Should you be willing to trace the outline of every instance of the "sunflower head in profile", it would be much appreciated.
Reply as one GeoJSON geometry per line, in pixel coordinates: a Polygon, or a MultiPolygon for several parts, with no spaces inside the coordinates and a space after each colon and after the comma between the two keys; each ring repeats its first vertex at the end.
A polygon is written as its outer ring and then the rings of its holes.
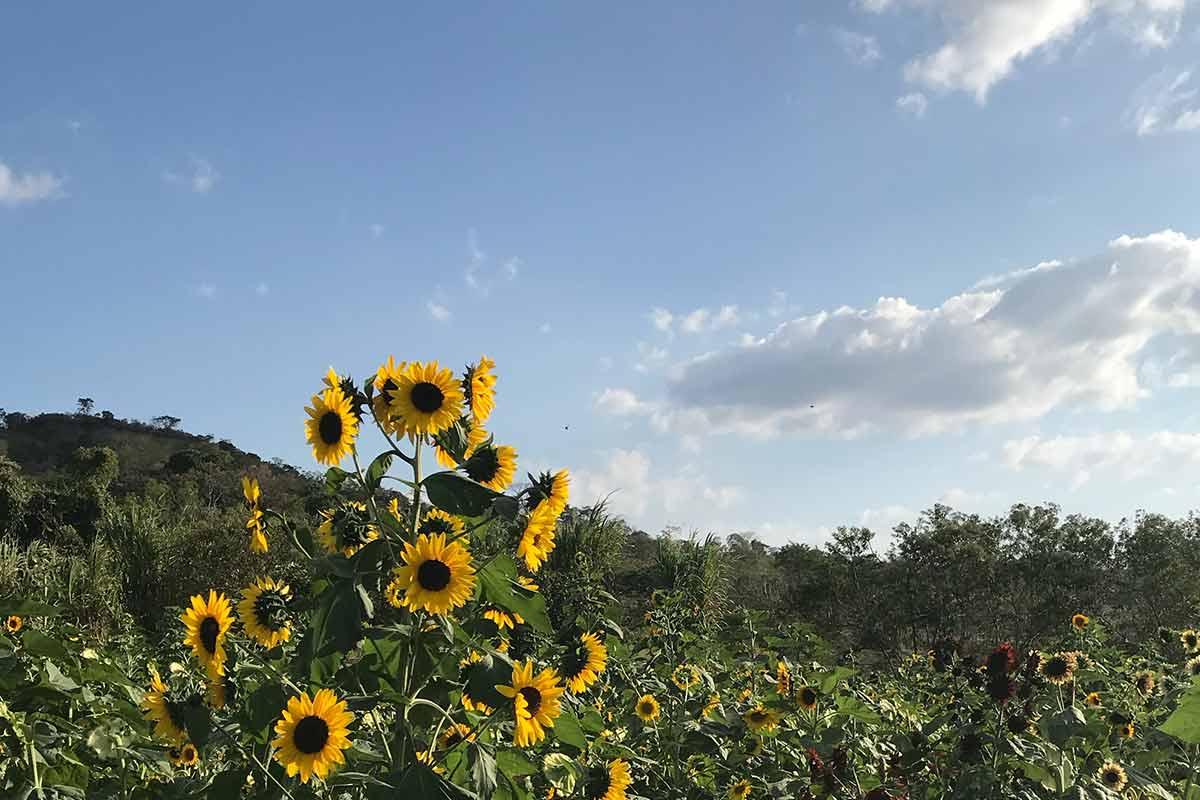
{"type": "Polygon", "coordinates": [[[233,621],[231,604],[227,596],[210,590],[207,600],[203,595],[192,596],[190,607],[181,615],[186,631],[183,643],[189,646],[210,677],[217,677],[224,674],[226,657],[224,642],[233,621]]]}
{"type": "Polygon", "coordinates": [[[1120,738],[1127,739],[1132,739],[1135,734],[1135,724],[1131,721],[1130,721],[1120,723],[1115,726],[1115,732],[1120,738]]]}
{"type": "Polygon", "coordinates": [[[387,361],[378,368],[372,383],[372,391],[371,406],[373,415],[379,425],[389,436],[404,436],[406,432],[403,421],[391,408],[400,384],[401,376],[407,368],[406,362],[395,362],[394,357],[389,356],[387,361]]]}
{"type": "Polygon", "coordinates": [[[656,698],[649,694],[645,694],[639,698],[635,705],[635,712],[640,719],[644,722],[650,722],[655,721],[659,718],[660,712],[660,706],[656,698]]]}
{"type": "Polygon", "coordinates": [[[1157,683],[1156,675],[1153,671],[1147,670],[1142,670],[1135,674],[1133,680],[1134,685],[1139,694],[1143,697],[1148,697],[1154,693],[1157,683]]]}
{"type": "Polygon", "coordinates": [[[720,694],[714,693],[709,695],[701,711],[701,718],[708,718],[720,709],[721,703],[720,694]]]}
{"type": "Polygon", "coordinates": [[[581,694],[599,680],[599,674],[605,670],[607,659],[607,648],[597,635],[589,632],[581,634],[577,643],[563,657],[560,672],[566,685],[573,694],[581,694]]]}
{"type": "Polygon", "coordinates": [[[777,665],[776,670],[776,690],[778,694],[785,697],[791,694],[791,672],[786,661],[780,660],[777,665]]]}
{"type": "Polygon", "coordinates": [[[1200,648],[1200,635],[1196,630],[1188,629],[1181,632],[1180,637],[1181,644],[1188,653],[1195,652],[1200,648]]]}
{"type": "Polygon", "coordinates": [[[1125,787],[1127,783],[1127,776],[1125,771],[1118,763],[1111,761],[1105,761],[1096,774],[1097,779],[1110,791],[1116,793],[1120,793],[1125,787]]]}
{"type": "Polygon", "coordinates": [[[151,668],[150,687],[144,695],[142,706],[143,712],[149,721],[154,722],[154,734],[167,741],[180,745],[186,738],[186,723],[184,713],[185,703],[174,697],[156,669],[151,668]]]}
{"type": "Polygon", "coordinates": [[[759,705],[749,710],[743,714],[743,720],[749,729],[755,733],[771,732],[777,728],[779,721],[778,715],[773,711],[759,705]]]}
{"type": "Polygon", "coordinates": [[[515,720],[513,742],[517,747],[527,747],[543,740],[546,735],[545,729],[554,726],[554,721],[561,713],[560,697],[566,689],[559,684],[557,673],[552,669],[544,669],[535,676],[532,659],[521,663],[513,663],[511,685],[496,685],[496,691],[513,700],[515,720]]]}
{"type": "Polygon", "coordinates": [[[5,629],[9,634],[14,634],[20,631],[23,626],[23,619],[18,615],[8,615],[5,620],[5,629]]]}
{"type": "Polygon", "coordinates": [[[513,447],[504,445],[483,444],[474,450],[470,457],[463,463],[462,468],[471,479],[498,492],[503,492],[511,485],[515,474],[517,453],[513,447]]]}
{"type": "Polygon", "coordinates": [[[421,608],[433,614],[446,615],[452,609],[465,605],[472,597],[476,581],[476,576],[469,551],[459,542],[446,543],[446,536],[442,534],[428,535],[420,534],[415,544],[407,541],[402,555],[403,565],[395,568],[394,579],[404,590],[404,605],[411,609],[421,608]]]}
{"type": "Polygon", "coordinates": [[[223,709],[231,701],[236,698],[237,692],[236,686],[231,680],[229,672],[217,678],[209,678],[206,687],[206,698],[209,706],[215,709],[223,709]]]}
{"type": "Polygon", "coordinates": [[[366,505],[359,501],[346,501],[332,509],[324,509],[320,511],[321,521],[317,528],[317,539],[324,550],[330,554],[341,553],[349,559],[368,543],[379,537],[378,529],[370,520],[366,505]]]}
{"type": "Polygon", "coordinates": [[[437,741],[439,749],[448,750],[453,748],[465,741],[475,741],[475,736],[470,727],[461,723],[457,723],[448,727],[439,734],[437,741]]]}
{"type": "Polygon", "coordinates": [[[194,766],[199,763],[199,754],[195,745],[189,742],[179,748],[178,766],[189,767],[194,766]]]}
{"type": "Polygon", "coordinates": [[[591,767],[586,774],[583,797],[587,800],[627,800],[627,790],[632,781],[627,763],[621,759],[615,759],[606,765],[591,767]]]}
{"type": "Polygon", "coordinates": [[[538,506],[529,516],[517,549],[517,555],[524,560],[525,567],[531,572],[537,572],[555,548],[556,519],[547,506],[538,506]]]}
{"type": "Polygon", "coordinates": [[[275,758],[286,770],[289,777],[299,774],[302,782],[307,784],[313,775],[323,780],[335,765],[344,763],[343,751],[351,746],[347,728],[354,721],[354,714],[346,710],[346,701],[340,701],[330,689],[321,689],[311,699],[307,692],[290,699],[281,717],[275,724],[276,739],[271,744],[276,749],[275,758]]]}
{"type": "Polygon", "coordinates": [[[450,514],[440,509],[433,508],[427,511],[418,526],[417,533],[428,535],[443,534],[452,539],[463,533],[464,523],[461,518],[450,514]]]}
{"type": "Polygon", "coordinates": [[[483,425],[494,410],[495,402],[495,386],[497,379],[494,370],[496,365],[494,361],[486,356],[482,356],[477,364],[468,367],[463,386],[471,412],[472,422],[476,425],[483,425]]]}
{"type": "Polygon", "coordinates": [[[271,649],[290,639],[289,616],[289,604],[292,597],[291,588],[286,584],[268,577],[259,578],[242,592],[242,598],[237,607],[238,615],[247,634],[265,648],[271,649]]]}
{"type": "Polygon", "coordinates": [[[337,465],[352,451],[359,422],[353,411],[351,398],[347,397],[340,388],[330,388],[312,397],[312,405],[305,409],[309,418],[306,422],[306,438],[312,448],[314,457],[320,464],[337,465]]]}
{"type": "Polygon", "coordinates": [[[1089,617],[1081,613],[1076,613],[1071,618],[1071,626],[1077,631],[1082,631],[1086,629],[1090,622],[1089,617]]]}
{"type": "Polygon", "coordinates": [[[1195,656],[1187,661],[1184,666],[1185,672],[1189,675],[1194,677],[1196,676],[1200,676],[1200,656],[1195,656]]]}
{"type": "Polygon", "coordinates": [[[804,686],[799,688],[796,694],[798,704],[806,711],[811,711],[816,708],[818,701],[818,695],[815,689],[810,686],[804,686]]]}
{"type": "Polygon", "coordinates": [[[671,679],[675,686],[681,690],[686,691],[691,689],[700,683],[701,678],[699,670],[694,665],[682,664],[673,669],[671,679]]]}
{"type": "Polygon", "coordinates": [[[509,612],[494,606],[488,606],[483,613],[483,617],[492,622],[497,628],[496,634],[503,634],[504,630],[515,630],[516,625],[524,624],[524,620],[520,615],[515,612],[509,612]]]}
{"type": "Polygon", "coordinates": [[[1064,685],[1072,680],[1077,664],[1074,655],[1067,653],[1056,653],[1052,654],[1043,654],[1039,666],[1039,673],[1050,683],[1056,685],[1064,685]]]}
{"type": "Polygon", "coordinates": [[[556,517],[562,514],[566,507],[569,499],[569,489],[570,477],[568,469],[562,469],[555,473],[543,472],[536,478],[531,477],[530,494],[530,506],[531,510],[546,503],[556,517]]]}
{"type": "Polygon", "coordinates": [[[427,363],[413,362],[399,373],[396,388],[390,392],[390,413],[396,417],[409,435],[435,435],[454,424],[460,417],[464,398],[460,382],[454,379],[452,371],[447,368],[440,368],[437,361],[427,363]]]}
{"type": "Polygon", "coordinates": [[[1085,698],[1085,704],[1090,707],[1100,707],[1102,704],[1102,695],[1097,691],[1092,691],[1087,694],[1085,698]]]}
{"type": "Polygon", "coordinates": [[[732,785],[728,792],[728,796],[729,800],[744,800],[750,796],[752,789],[752,785],[750,781],[746,779],[742,779],[732,785]]]}

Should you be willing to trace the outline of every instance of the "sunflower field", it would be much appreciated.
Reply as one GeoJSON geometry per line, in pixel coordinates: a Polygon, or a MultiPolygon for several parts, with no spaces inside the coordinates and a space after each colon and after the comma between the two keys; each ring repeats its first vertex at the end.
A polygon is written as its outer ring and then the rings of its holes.
{"type": "Polygon", "coordinates": [[[600,589],[552,626],[541,576],[569,522],[570,477],[566,470],[540,473],[517,485],[517,452],[486,428],[496,400],[496,365],[485,357],[458,374],[437,364],[388,360],[364,383],[330,370],[306,410],[305,431],[315,459],[326,469],[319,506],[306,516],[277,510],[254,477],[243,478],[245,561],[262,567],[253,581],[179,597],[174,631],[160,647],[118,637],[101,642],[54,605],[31,597],[0,597],[0,798],[434,798],[577,798],[581,800],[760,798],[1200,798],[1200,634],[1163,628],[1156,639],[1129,644],[1083,613],[1051,622],[1054,633],[1035,643],[995,642],[975,653],[950,639],[887,664],[864,663],[851,651],[838,656],[804,623],[729,606],[718,632],[700,591],[655,591],[637,616],[600,589]],[[303,575],[268,574],[280,549],[307,565],[303,575]],[[373,459],[358,449],[369,428],[387,445],[373,459]]]}

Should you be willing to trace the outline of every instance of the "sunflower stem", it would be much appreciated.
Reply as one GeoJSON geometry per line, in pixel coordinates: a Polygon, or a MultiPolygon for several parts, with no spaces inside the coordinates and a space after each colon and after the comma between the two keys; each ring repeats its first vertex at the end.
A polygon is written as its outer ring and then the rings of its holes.
{"type": "Polygon", "coordinates": [[[420,518],[420,504],[422,475],[421,470],[421,453],[422,437],[417,437],[414,447],[414,454],[411,463],[414,476],[414,484],[412,498],[411,521],[411,539],[415,542],[420,518]]]}

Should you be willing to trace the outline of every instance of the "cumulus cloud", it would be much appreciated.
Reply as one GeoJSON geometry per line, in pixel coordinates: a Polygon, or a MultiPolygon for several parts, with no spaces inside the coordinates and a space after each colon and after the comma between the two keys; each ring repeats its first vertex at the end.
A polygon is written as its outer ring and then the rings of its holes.
{"type": "Polygon", "coordinates": [[[678,363],[668,373],[664,398],[644,401],[630,393],[625,413],[642,413],[658,431],[726,433],[763,438],[790,435],[853,437],[884,430],[914,437],[985,424],[1037,419],[1055,409],[1129,409],[1151,391],[1142,369],[1156,360],[1152,346],[1166,339],[1179,354],[1163,366],[1163,383],[1200,369],[1200,241],[1166,230],[1141,238],[1119,237],[1099,256],[1054,266],[1049,262],[987,280],[987,287],[958,294],[933,307],[919,307],[899,297],[882,297],[867,308],[840,307],[784,321],[771,331],[678,363]]]}
{"type": "Polygon", "coordinates": [[[882,54],[876,37],[845,29],[835,28],[832,33],[835,41],[851,61],[861,66],[867,66],[881,59],[882,54]]]}
{"type": "Polygon", "coordinates": [[[651,460],[643,451],[616,449],[606,453],[607,461],[599,469],[571,468],[573,497],[585,504],[605,499],[613,511],[628,516],[636,525],[637,519],[651,511],[675,514],[683,512],[696,513],[699,522],[701,509],[724,510],[743,500],[744,490],[737,486],[711,484],[697,468],[688,466],[669,474],[653,469],[651,460]]]}
{"type": "Polygon", "coordinates": [[[185,173],[176,172],[172,170],[164,171],[163,178],[166,182],[185,186],[195,193],[207,193],[213,189],[220,176],[209,161],[192,155],[191,160],[191,169],[185,173]]]}
{"type": "Polygon", "coordinates": [[[927,110],[928,101],[925,95],[920,92],[915,92],[897,98],[896,105],[899,110],[909,113],[918,118],[923,118],[927,110]]]}
{"type": "Polygon", "coordinates": [[[1140,87],[1125,115],[1125,123],[1135,130],[1139,136],[1144,136],[1200,130],[1200,102],[1197,98],[1198,91],[1192,84],[1192,74],[1190,70],[1174,73],[1164,70],[1153,77],[1140,87]]]}
{"type": "Polygon", "coordinates": [[[1052,438],[1033,436],[1005,442],[1002,447],[1003,460],[1009,468],[1018,471],[1033,467],[1071,474],[1076,488],[1087,483],[1095,472],[1112,472],[1124,479],[1132,479],[1160,469],[1175,469],[1200,463],[1200,434],[1163,431],[1142,435],[1121,431],[1106,431],[1083,436],[1059,436],[1052,438]]]}
{"type": "Polygon", "coordinates": [[[445,306],[430,299],[426,305],[428,312],[433,319],[440,322],[449,320],[451,316],[451,311],[445,306]]]}
{"type": "Polygon", "coordinates": [[[672,324],[674,319],[674,315],[666,309],[659,307],[655,307],[650,311],[648,316],[653,326],[658,330],[665,333],[670,333],[672,329],[672,324]]]}
{"type": "Polygon", "coordinates": [[[603,390],[593,401],[593,407],[601,413],[619,416],[650,412],[650,405],[639,400],[635,393],[627,389],[610,387],[603,390]]]}
{"type": "Polygon", "coordinates": [[[30,172],[19,174],[13,171],[7,164],[0,162],[0,205],[11,208],[61,197],[63,181],[49,172],[30,172]]]}

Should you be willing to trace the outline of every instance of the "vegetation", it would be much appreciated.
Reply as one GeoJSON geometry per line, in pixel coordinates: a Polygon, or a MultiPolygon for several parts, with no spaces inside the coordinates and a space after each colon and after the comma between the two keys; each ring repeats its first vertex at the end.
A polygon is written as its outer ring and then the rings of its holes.
{"type": "Polygon", "coordinates": [[[80,397],[78,415],[5,416],[0,479],[0,796],[161,798],[843,798],[1200,798],[1200,704],[1196,522],[1144,514],[1116,524],[1020,504],[998,519],[935,507],[894,531],[886,553],[875,553],[871,530],[842,527],[825,546],[768,547],[751,536],[647,535],[599,507],[570,507],[566,471],[517,479],[516,452],[485,431],[495,396],[494,364],[484,358],[459,377],[435,364],[388,363],[364,384],[331,372],[308,408],[309,440],[326,473],[304,473],[177,430],[179,419],[163,416],[151,426],[92,416],[93,401],[80,397]],[[370,461],[355,448],[362,426],[378,426],[390,447],[370,461]]]}

